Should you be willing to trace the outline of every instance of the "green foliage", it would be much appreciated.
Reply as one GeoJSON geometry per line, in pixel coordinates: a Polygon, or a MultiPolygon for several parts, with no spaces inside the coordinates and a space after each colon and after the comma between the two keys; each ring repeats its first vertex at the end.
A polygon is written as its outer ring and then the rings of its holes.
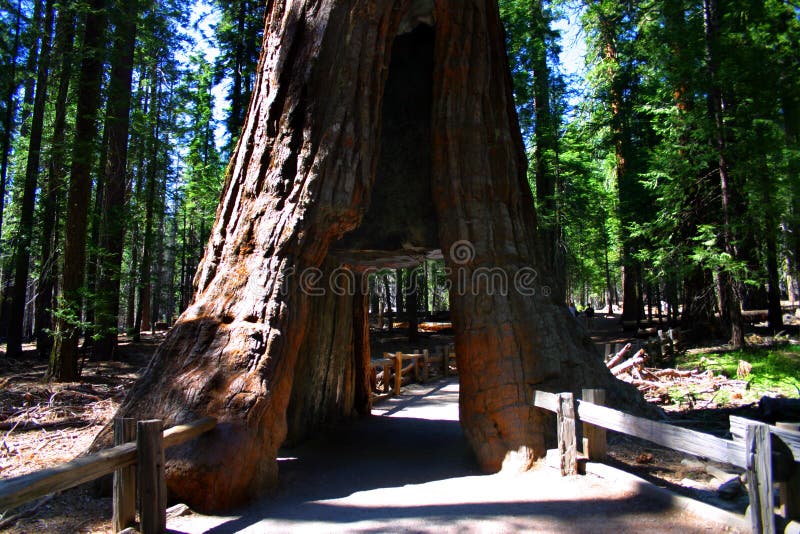
{"type": "Polygon", "coordinates": [[[748,376],[741,378],[748,383],[747,389],[749,397],[754,400],[767,393],[777,393],[790,397],[800,397],[800,346],[787,344],[768,348],[750,348],[743,350],[702,354],[685,355],[679,358],[679,368],[709,370],[717,374],[722,374],[729,378],[736,378],[740,360],[752,364],[752,370],[748,376]]]}
{"type": "Polygon", "coordinates": [[[221,191],[224,167],[215,144],[214,132],[216,126],[213,116],[212,78],[213,74],[212,65],[199,54],[191,54],[189,68],[179,89],[183,102],[183,123],[184,137],[188,150],[184,160],[183,180],[180,188],[183,195],[182,209],[187,210],[193,214],[193,219],[201,216],[209,228],[213,220],[221,191]]]}
{"type": "Polygon", "coordinates": [[[264,24],[266,3],[259,0],[238,0],[234,1],[212,0],[213,5],[221,12],[220,22],[214,27],[216,43],[221,51],[215,63],[216,81],[229,80],[228,100],[229,106],[226,127],[230,137],[227,149],[229,153],[237,142],[254,86],[264,24]]]}
{"type": "MultiPolygon", "coordinates": [[[[622,283],[622,268],[639,267],[638,284],[665,293],[677,310],[689,279],[700,279],[714,302],[714,274],[729,273],[742,292],[760,290],[771,276],[800,273],[800,31],[797,7],[782,0],[719,2],[719,32],[710,37],[706,30],[703,7],[714,0],[653,0],[643,3],[614,0],[580,1],[500,0],[517,112],[530,163],[529,172],[542,239],[547,236],[553,271],[564,278],[570,298],[582,302],[615,299],[622,283]],[[566,17],[580,21],[588,71],[584,93],[570,93],[559,59],[562,43],[554,24],[566,17]],[[732,247],[725,247],[720,171],[723,158],[729,174],[732,247]],[[712,95],[719,94],[723,104],[719,122],[711,111],[712,95]],[[769,248],[777,249],[779,274],[768,270],[769,248]]],[[[125,295],[122,316],[150,305],[162,320],[176,316],[191,296],[191,281],[215,218],[227,156],[236,142],[253,89],[267,3],[258,0],[206,1],[219,17],[209,41],[220,53],[209,61],[185,32],[194,4],[175,0],[142,0],[136,48],[128,158],[125,249],[121,292],[125,295]],[[216,120],[213,93],[222,84],[227,92],[227,118],[216,120]],[[221,123],[230,136],[222,151],[214,139],[221,123]],[[152,301],[142,303],[145,285],[153,290],[152,301]],[[151,256],[152,269],[142,268],[145,252],[151,256]]],[[[3,281],[13,280],[7,254],[18,235],[19,192],[28,146],[26,94],[33,88],[38,35],[33,0],[0,0],[0,135],[7,160],[0,261],[3,281]]],[[[447,306],[444,272],[439,263],[428,263],[428,306],[447,306]]],[[[64,323],[93,334],[81,311],[58,308],[55,313],[64,323]]],[[[33,252],[31,274],[35,285],[45,265],[35,236],[28,245],[33,252]]],[[[66,146],[72,145],[76,90],[73,78],[67,115],[66,146]]],[[[47,137],[42,153],[42,184],[50,174],[49,164],[58,152],[47,137]]],[[[64,189],[55,219],[61,223],[52,248],[63,250],[64,189]]],[[[45,132],[55,123],[54,88],[45,111],[45,132]]],[[[51,61],[51,88],[59,85],[60,57],[51,61]]],[[[97,198],[103,172],[99,165],[92,171],[93,195],[97,198]]],[[[79,29],[86,17],[87,2],[75,2],[79,29]]],[[[85,51],[77,39],[75,65],[85,51]]],[[[82,296],[89,305],[99,297],[86,292],[82,296]]],[[[45,211],[37,205],[38,225],[45,211]]]]}
{"type": "MultiPolygon", "coordinates": [[[[797,140],[800,79],[797,68],[799,23],[796,10],[780,1],[719,3],[719,31],[712,43],[706,36],[703,1],[660,0],[643,4],[604,0],[582,3],[582,26],[586,37],[589,91],[562,137],[559,161],[563,187],[562,198],[571,287],[599,296],[604,290],[599,259],[609,250],[611,286],[619,281],[621,265],[634,261],[643,267],[642,282],[662,286],[678,283],[697,269],[731,274],[735,283],[755,288],[766,284],[766,244],[782,232],[791,271],[797,273],[796,249],[798,173],[799,165],[797,140]],[[723,97],[723,154],[730,177],[729,188],[733,250],[727,251],[721,238],[724,223],[720,189],[718,133],[720,126],[708,109],[714,82],[723,97]],[[586,210],[595,213],[602,226],[580,216],[586,210]],[[710,77],[709,53],[719,60],[710,77]]],[[[509,36],[510,57],[518,64],[512,71],[525,74],[525,64],[519,59],[520,37],[509,36]]],[[[516,14],[520,3],[509,2],[508,17],[516,14]]],[[[511,33],[520,25],[508,25],[511,33]]]]}
{"type": "MultiPolygon", "coordinates": [[[[560,46],[559,41],[560,35],[552,27],[552,23],[559,15],[553,11],[553,3],[540,0],[500,0],[500,14],[506,29],[507,49],[511,68],[514,90],[514,95],[521,128],[527,145],[532,147],[535,124],[537,120],[534,102],[534,92],[535,78],[544,74],[536,69],[537,61],[544,60],[548,62],[550,70],[556,70],[559,63],[560,46]]],[[[561,79],[554,79],[553,98],[550,103],[554,109],[562,109],[559,99],[561,79]]]]}

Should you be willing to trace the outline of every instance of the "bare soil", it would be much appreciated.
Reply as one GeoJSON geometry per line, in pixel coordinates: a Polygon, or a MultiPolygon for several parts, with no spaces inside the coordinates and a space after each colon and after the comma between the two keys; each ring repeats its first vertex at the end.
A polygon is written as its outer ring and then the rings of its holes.
{"type": "MultiPolygon", "coordinates": [[[[82,376],[80,382],[58,383],[44,381],[48,363],[39,357],[33,345],[25,345],[23,356],[20,360],[8,360],[0,353],[0,473],[0,479],[11,478],[67,462],[84,453],[102,428],[110,421],[127,392],[149,361],[163,335],[144,335],[138,344],[122,337],[118,354],[118,361],[108,362],[83,361],[82,376]]],[[[100,533],[111,532],[110,521],[111,499],[93,495],[91,488],[82,487],[31,504],[5,513],[0,520],[0,530],[11,532],[51,532],[100,533]],[[19,521],[8,521],[13,516],[22,516],[19,521]]]]}

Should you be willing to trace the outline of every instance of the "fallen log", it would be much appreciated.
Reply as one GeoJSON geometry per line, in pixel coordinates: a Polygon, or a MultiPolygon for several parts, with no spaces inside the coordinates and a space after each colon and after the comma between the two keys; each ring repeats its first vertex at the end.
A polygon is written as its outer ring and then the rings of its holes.
{"type": "Polygon", "coordinates": [[[644,363],[646,359],[645,353],[644,349],[640,349],[633,357],[618,365],[610,369],[612,374],[616,376],[637,365],[644,363]]]}

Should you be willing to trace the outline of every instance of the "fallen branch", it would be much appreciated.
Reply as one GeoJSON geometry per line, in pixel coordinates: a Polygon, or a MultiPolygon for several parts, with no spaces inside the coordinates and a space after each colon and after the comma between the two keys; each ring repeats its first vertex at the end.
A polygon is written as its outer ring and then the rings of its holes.
{"type": "Polygon", "coordinates": [[[654,374],[659,377],[667,377],[672,378],[685,377],[695,376],[698,372],[697,370],[689,370],[683,371],[675,369],[663,369],[653,371],[653,375],[654,374]]]}
{"type": "Polygon", "coordinates": [[[620,362],[631,349],[632,345],[628,342],[621,350],[606,362],[607,367],[611,368],[620,362]]]}
{"type": "Polygon", "coordinates": [[[635,386],[641,390],[643,388],[653,388],[662,389],[666,390],[669,384],[660,382],[656,382],[645,380],[638,380],[636,379],[629,383],[631,383],[635,386]]]}
{"type": "Polygon", "coordinates": [[[644,349],[640,349],[633,357],[618,365],[610,369],[612,374],[616,376],[635,366],[643,363],[646,359],[645,353],[644,349]]]}
{"type": "Polygon", "coordinates": [[[88,420],[78,417],[60,421],[44,422],[33,421],[31,422],[6,422],[0,423],[0,430],[13,430],[18,427],[21,430],[27,431],[34,430],[50,430],[62,428],[83,428],[102,423],[92,420],[88,420]]]}

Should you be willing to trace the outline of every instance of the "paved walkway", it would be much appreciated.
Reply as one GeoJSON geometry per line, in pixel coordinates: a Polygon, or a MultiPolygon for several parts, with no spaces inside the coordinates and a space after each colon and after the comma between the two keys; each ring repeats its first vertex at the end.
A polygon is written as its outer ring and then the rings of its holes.
{"type": "Polygon", "coordinates": [[[565,533],[608,532],[719,532],[722,527],[674,505],[672,501],[653,497],[652,492],[643,492],[639,482],[592,475],[562,478],[555,469],[543,467],[531,473],[481,475],[470,453],[458,423],[458,383],[453,379],[428,385],[406,388],[403,395],[382,402],[373,410],[374,416],[351,424],[285,452],[280,460],[281,486],[274,497],[258,502],[229,516],[191,515],[170,520],[168,526],[172,532],[200,533],[331,532],[561,532],[565,533]]]}

